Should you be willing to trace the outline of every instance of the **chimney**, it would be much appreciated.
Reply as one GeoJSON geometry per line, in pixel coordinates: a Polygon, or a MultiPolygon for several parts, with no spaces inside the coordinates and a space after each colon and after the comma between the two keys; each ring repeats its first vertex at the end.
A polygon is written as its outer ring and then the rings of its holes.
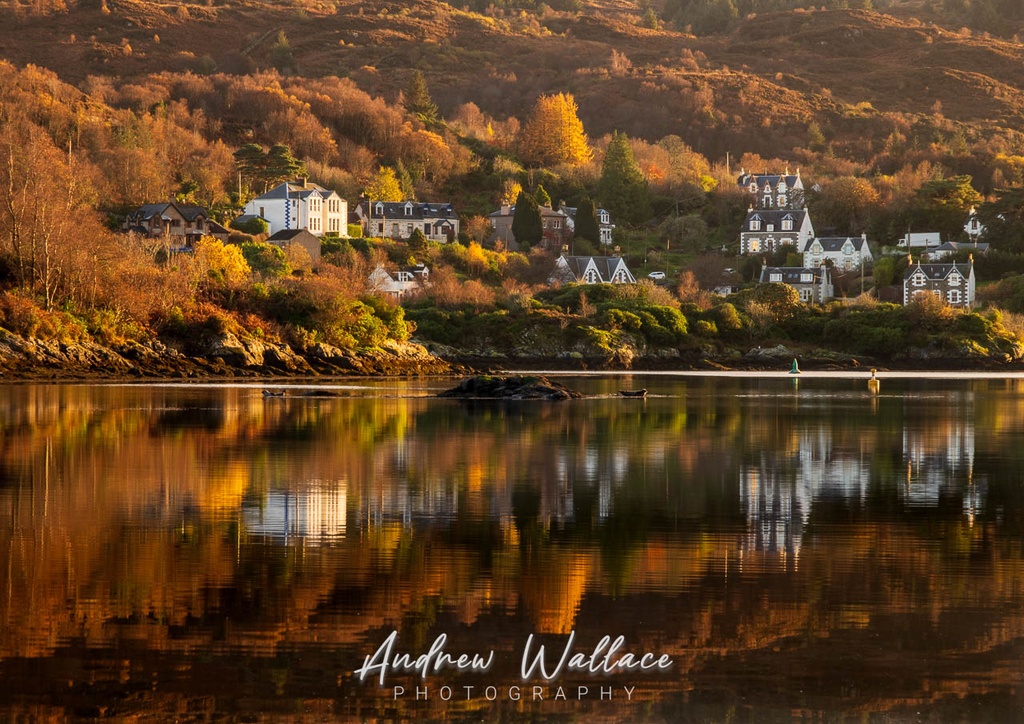
{"type": "Polygon", "coordinates": [[[500,215],[505,216],[510,215],[511,211],[510,205],[506,203],[503,203],[500,208],[500,215]]]}
{"type": "Polygon", "coordinates": [[[308,183],[308,177],[304,176],[296,177],[295,183],[302,188],[305,189],[309,188],[308,183]]]}

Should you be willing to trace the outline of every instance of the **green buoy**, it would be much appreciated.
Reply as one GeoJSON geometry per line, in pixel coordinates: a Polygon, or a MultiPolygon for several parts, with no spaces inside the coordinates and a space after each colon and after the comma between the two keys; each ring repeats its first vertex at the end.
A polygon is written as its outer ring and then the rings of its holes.
{"type": "Polygon", "coordinates": [[[798,366],[798,363],[796,359],[794,359],[791,367],[790,374],[797,375],[795,374],[800,374],[800,370],[798,366]]]}

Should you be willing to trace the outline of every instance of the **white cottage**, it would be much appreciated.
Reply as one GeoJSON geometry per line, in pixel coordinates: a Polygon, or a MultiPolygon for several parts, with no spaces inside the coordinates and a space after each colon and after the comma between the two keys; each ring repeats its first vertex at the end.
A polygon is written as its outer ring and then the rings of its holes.
{"type": "Polygon", "coordinates": [[[635,283],[636,279],[629,270],[623,258],[617,257],[570,256],[560,256],[557,261],[554,269],[548,280],[548,284],[567,283],[598,284],[603,283],[620,284],[635,283]]]}
{"type": "Polygon", "coordinates": [[[803,250],[803,262],[805,267],[814,267],[821,266],[826,260],[831,261],[834,269],[845,272],[861,269],[874,261],[865,233],[858,237],[817,237],[811,240],[803,250]]]}
{"type": "Polygon", "coordinates": [[[262,218],[268,223],[270,235],[282,230],[303,229],[318,237],[327,234],[347,237],[348,203],[336,193],[309,181],[305,177],[294,181],[281,183],[266,193],[253,199],[245,206],[244,214],[262,218]]]}

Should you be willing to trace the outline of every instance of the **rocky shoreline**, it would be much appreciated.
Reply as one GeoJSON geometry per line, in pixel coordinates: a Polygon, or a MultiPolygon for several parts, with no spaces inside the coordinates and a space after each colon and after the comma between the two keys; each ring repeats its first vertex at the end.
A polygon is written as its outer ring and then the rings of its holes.
{"type": "Polygon", "coordinates": [[[449,363],[431,354],[423,346],[409,342],[389,342],[379,347],[354,353],[324,344],[299,352],[284,344],[267,343],[254,339],[242,339],[228,332],[204,344],[204,354],[190,355],[160,340],[107,346],[88,341],[72,342],[26,339],[0,328],[0,379],[11,381],[117,379],[172,379],[275,378],[360,376],[412,376],[460,374],[465,371],[460,365],[449,363]]]}
{"type": "Polygon", "coordinates": [[[389,342],[377,348],[352,352],[321,344],[299,351],[287,346],[224,333],[203,343],[201,354],[189,354],[161,340],[107,346],[92,342],[67,342],[26,339],[0,328],[0,379],[11,381],[120,379],[193,379],[274,378],[451,376],[516,370],[633,372],[656,371],[787,371],[795,358],[804,371],[847,371],[874,367],[886,370],[1024,372],[1022,361],[920,352],[895,359],[857,357],[828,350],[791,348],[783,345],[745,350],[695,349],[634,357],[629,367],[606,357],[587,357],[572,353],[558,356],[526,354],[512,356],[468,354],[449,348],[440,350],[413,342],[389,342]]]}

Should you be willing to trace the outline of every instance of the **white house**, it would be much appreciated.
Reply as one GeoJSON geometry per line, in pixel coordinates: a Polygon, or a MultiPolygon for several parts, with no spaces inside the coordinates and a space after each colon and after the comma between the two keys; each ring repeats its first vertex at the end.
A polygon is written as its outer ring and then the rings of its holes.
{"type": "Polygon", "coordinates": [[[395,202],[371,201],[360,202],[356,208],[356,214],[360,220],[365,235],[371,237],[386,237],[401,240],[408,240],[416,230],[421,231],[428,240],[444,243],[454,240],[459,232],[459,218],[450,203],[430,203],[409,201],[395,202]]]}
{"type": "Polygon", "coordinates": [[[329,234],[347,237],[348,203],[335,192],[310,182],[305,177],[294,181],[281,183],[266,193],[253,199],[245,206],[244,214],[262,217],[267,222],[270,235],[282,230],[304,229],[317,236],[329,234]]]}
{"type": "Polygon", "coordinates": [[[816,303],[821,304],[830,300],[834,297],[834,291],[828,267],[819,266],[811,268],[785,267],[763,267],[759,280],[759,284],[774,283],[787,284],[798,291],[801,301],[807,303],[816,303]]]}
{"type": "Polygon", "coordinates": [[[573,283],[596,284],[604,283],[619,284],[636,283],[635,279],[622,257],[562,256],[557,259],[554,269],[548,279],[548,284],[563,283],[573,283]]]}
{"type": "Polygon", "coordinates": [[[845,272],[862,269],[866,265],[871,265],[873,258],[865,233],[858,237],[817,237],[809,242],[803,251],[803,263],[805,267],[814,267],[821,266],[824,261],[830,260],[834,269],[845,272]]]}
{"type": "Polygon", "coordinates": [[[907,305],[923,294],[932,294],[941,299],[951,306],[966,309],[973,307],[975,300],[975,277],[972,258],[968,263],[917,264],[909,266],[904,276],[903,287],[903,304],[907,305]]]}
{"type": "MultiPolygon", "coordinates": [[[[602,208],[597,208],[596,214],[599,230],[599,244],[606,246],[611,246],[613,242],[613,233],[615,226],[611,221],[610,212],[602,208]]],[[[559,208],[569,217],[567,222],[569,231],[575,234],[575,219],[577,212],[577,207],[568,207],[563,205],[559,208]]]]}
{"type": "Polygon", "coordinates": [[[967,222],[965,224],[964,229],[969,238],[973,241],[977,241],[984,232],[984,226],[977,217],[976,209],[972,206],[969,211],[967,222]]]}
{"type": "Polygon", "coordinates": [[[383,265],[378,265],[369,276],[368,285],[370,292],[387,296],[399,301],[409,295],[423,289],[429,285],[429,269],[424,265],[420,264],[413,267],[403,267],[395,271],[389,271],[383,265]]]}
{"type": "Polygon", "coordinates": [[[745,255],[772,252],[784,245],[791,245],[796,250],[804,249],[809,241],[814,238],[814,231],[807,209],[794,210],[784,209],[759,210],[752,208],[748,211],[741,234],[740,243],[740,254],[745,255]]]}

